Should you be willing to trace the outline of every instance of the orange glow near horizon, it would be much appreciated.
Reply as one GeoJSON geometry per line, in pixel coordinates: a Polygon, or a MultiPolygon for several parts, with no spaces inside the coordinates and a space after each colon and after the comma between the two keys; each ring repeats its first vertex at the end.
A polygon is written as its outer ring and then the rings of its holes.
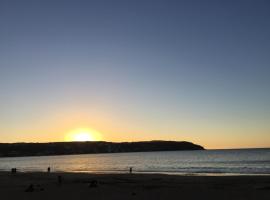
{"type": "Polygon", "coordinates": [[[86,128],[78,128],[80,129],[75,129],[67,133],[67,135],[65,137],[65,141],[100,141],[102,139],[101,134],[97,131],[92,129],[86,128]]]}

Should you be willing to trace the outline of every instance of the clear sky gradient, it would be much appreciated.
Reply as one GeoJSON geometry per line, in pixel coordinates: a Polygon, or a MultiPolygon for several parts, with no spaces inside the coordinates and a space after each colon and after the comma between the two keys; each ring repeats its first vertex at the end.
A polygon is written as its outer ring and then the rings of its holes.
{"type": "Polygon", "coordinates": [[[71,1],[43,0],[0,0],[0,142],[34,142],[63,141],[69,131],[78,128],[91,128],[101,133],[103,141],[175,140],[186,140],[203,145],[207,148],[270,147],[270,2],[266,0],[204,0],[162,0],[107,0],[71,1]]]}

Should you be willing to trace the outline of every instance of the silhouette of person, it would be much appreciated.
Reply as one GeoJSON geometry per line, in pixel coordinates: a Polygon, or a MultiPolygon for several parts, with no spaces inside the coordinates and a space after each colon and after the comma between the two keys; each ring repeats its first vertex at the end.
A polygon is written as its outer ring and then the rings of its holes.
{"type": "Polygon", "coordinates": [[[131,166],[129,170],[130,174],[131,174],[133,170],[133,168],[131,166]]]}
{"type": "Polygon", "coordinates": [[[48,174],[49,172],[50,174],[51,169],[49,166],[47,169],[48,174]]]}
{"type": "Polygon", "coordinates": [[[12,171],[10,172],[15,174],[17,171],[17,169],[16,168],[12,168],[11,170],[12,171]]]}

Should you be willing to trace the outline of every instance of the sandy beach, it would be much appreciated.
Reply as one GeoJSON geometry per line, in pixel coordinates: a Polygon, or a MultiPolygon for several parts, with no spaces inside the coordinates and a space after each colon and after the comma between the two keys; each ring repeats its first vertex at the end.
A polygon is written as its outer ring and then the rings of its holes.
{"type": "Polygon", "coordinates": [[[245,200],[250,199],[270,199],[270,176],[183,176],[155,174],[97,174],[75,173],[21,173],[13,174],[6,172],[0,172],[0,189],[1,199],[5,200],[26,199],[75,199],[116,199],[167,199],[231,199],[241,199],[245,200]],[[60,175],[62,178],[62,183],[57,182],[60,175]]]}

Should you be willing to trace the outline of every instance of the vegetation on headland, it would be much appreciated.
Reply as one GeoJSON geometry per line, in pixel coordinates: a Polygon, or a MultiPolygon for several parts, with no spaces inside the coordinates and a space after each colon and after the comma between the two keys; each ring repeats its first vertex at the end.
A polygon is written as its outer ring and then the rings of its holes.
{"type": "Polygon", "coordinates": [[[174,141],[154,141],[132,142],[123,142],[119,143],[111,142],[105,142],[101,141],[97,142],[91,142],[66,142],[44,143],[0,143],[0,157],[8,157],[31,156],[61,155],[83,154],[100,153],[109,153],[132,152],[138,152],[161,151],[166,151],[189,150],[205,150],[202,146],[188,142],[184,141],[180,142],[174,141]]]}

